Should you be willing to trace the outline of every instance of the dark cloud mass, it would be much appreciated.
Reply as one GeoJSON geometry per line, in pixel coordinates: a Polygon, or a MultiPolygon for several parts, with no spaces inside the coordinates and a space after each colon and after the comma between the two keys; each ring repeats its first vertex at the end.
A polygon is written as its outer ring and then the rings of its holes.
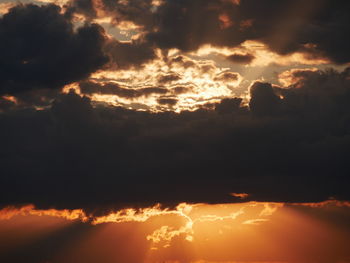
{"type": "MultiPolygon", "coordinates": [[[[311,0],[306,2],[302,0],[242,0],[238,2],[234,1],[210,0],[165,0],[159,7],[152,6],[152,1],[116,1],[102,0],[99,9],[116,19],[112,20],[117,23],[128,21],[139,25],[146,34],[146,38],[151,42],[162,48],[178,48],[185,51],[194,50],[204,44],[210,44],[218,46],[237,46],[247,40],[259,40],[268,45],[271,50],[281,54],[286,54],[298,51],[307,53],[311,56],[328,58],[336,63],[346,63],[350,61],[349,47],[350,43],[350,24],[349,17],[350,3],[346,0],[335,1],[329,0],[311,0]]],[[[96,8],[92,5],[90,0],[73,0],[71,6],[78,6],[75,11],[92,16],[96,15],[96,8]]],[[[246,61],[247,57],[235,56],[234,60],[239,62],[246,61]]]]}
{"type": "MultiPolygon", "coordinates": [[[[289,88],[282,88],[258,82],[252,86],[250,108],[240,106],[241,99],[224,100],[212,110],[201,109],[194,112],[175,113],[171,112],[156,113],[133,111],[120,108],[101,106],[94,107],[88,98],[79,96],[72,92],[60,95],[49,109],[40,111],[30,110],[9,110],[0,115],[2,146],[0,150],[2,172],[1,181],[2,188],[0,201],[2,205],[13,203],[33,203],[43,206],[70,207],[91,207],[109,205],[123,206],[128,203],[137,204],[148,204],[156,202],[177,203],[181,201],[194,202],[224,202],[235,201],[230,192],[248,192],[255,200],[290,201],[305,201],[322,200],[332,196],[341,199],[349,199],[348,184],[350,147],[350,82],[349,69],[339,73],[333,70],[323,71],[296,71],[290,74],[296,79],[289,88]]],[[[162,101],[169,104],[173,101],[162,101]]]]}
{"type": "Polygon", "coordinates": [[[229,56],[227,56],[227,58],[228,60],[234,63],[241,64],[247,64],[251,63],[254,59],[254,56],[250,54],[233,54],[229,56]]]}
{"type": "MultiPolygon", "coordinates": [[[[317,201],[332,197],[349,200],[350,114],[350,68],[343,71],[308,69],[290,70],[279,75],[281,86],[261,81],[254,82],[250,87],[250,98],[246,100],[222,95],[226,84],[235,92],[235,84],[241,81],[247,88],[250,80],[244,78],[243,74],[252,75],[248,66],[236,73],[230,68],[218,66],[212,60],[195,60],[194,55],[182,51],[195,51],[205,43],[217,46],[236,47],[248,40],[255,40],[265,43],[271,51],[281,54],[289,54],[296,51],[303,52],[313,58],[327,58],[337,64],[349,63],[350,1],[312,0],[308,1],[296,0],[165,0],[154,6],[154,1],[73,0],[62,8],[55,5],[19,4],[0,17],[0,135],[2,139],[0,150],[0,205],[32,203],[42,207],[75,208],[93,208],[105,206],[144,205],[158,202],[174,204],[182,201],[219,203],[237,201],[230,193],[249,193],[251,199],[267,201],[317,201]],[[108,105],[91,100],[92,94],[115,95],[136,104],[144,98],[166,112],[137,111],[108,105]],[[106,34],[102,26],[92,23],[93,19],[112,15],[113,25],[137,27],[138,36],[127,42],[121,42],[106,34]],[[127,77],[118,79],[98,78],[88,79],[91,74],[100,70],[119,70],[134,69],[127,77]],[[62,86],[73,83],[79,85],[82,94],[62,93],[62,86]],[[134,74],[147,75],[142,85],[132,86],[134,74]],[[148,70],[142,65],[155,59],[155,67],[144,74],[137,69],[148,70]],[[175,112],[181,102],[198,110],[175,112]],[[82,24],[74,14],[83,14],[87,19],[82,24]],[[204,81],[191,82],[194,77],[204,81]],[[208,75],[212,76],[209,82],[205,82],[208,75]]],[[[247,50],[246,56],[234,53],[225,59],[248,65],[254,58],[247,50]]]]}
{"type": "Polygon", "coordinates": [[[103,28],[96,24],[87,24],[75,30],[69,17],[61,13],[61,9],[56,5],[38,6],[30,4],[28,5],[19,5],[13,8],[0,19],[0,94],[15,94],[27,90],[48,88],[52,89],[59,88],[66,84],[86,78],[91,73],[103,66],[108,60],[102,49],[105,40],[103,28]]]}

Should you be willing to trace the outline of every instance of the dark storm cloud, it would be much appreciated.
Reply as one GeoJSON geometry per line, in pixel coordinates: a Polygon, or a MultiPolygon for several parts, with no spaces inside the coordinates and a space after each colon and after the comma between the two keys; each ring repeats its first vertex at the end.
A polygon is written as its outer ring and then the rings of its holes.
{"type": "Polygon", "coordinates": [[[250,89],[251,98],[249,104],[250,109],[253,114],[260,115],[269,115],[278,114],[280,109],[279,107],[281,102],[280,98],[276,95],[271,84],[267,83],[255,82],[250,89]]]}
{"type": "Polygon", "coordinates": [[[91,73],[102,67],[108,60],[102,49],[105,40],[103,28],[95,24],[87,24],[79,28],[75,31],[69,17],[61,13],[61,9],[57,6],[53,5],[39,6],[28,4],[30,5],[19,5],[13,8],[0,19],[0,94],[15,94],[34,89],[54,89],[59,88],[66,84],[86,78],[91,73]]]}
{"type": "Polygon", "coordinates": [[[235,82],[239,79],[239,75],[238,73],[230,72],[224,72],[219,74],[213,79],[216,81],[220,81],[235,82]]]}
{"type": "Polygon", "coordinates": [[[170,74],[163,75],[158,77],[158,82],[161,84],[169,83],[175,81],[180,80],[181,78],[178,74],[174,73],[168,73],[170,74]]]}
{"type": "Polygon", "coordinates": [[[242,109],[240,108],[242,101],[242,99],[238,98],[235,98],[231,99],[225,99],[221,100],[221,102],[215,105],[215,111],[222,114],[227,114],[237,112],[242,109]]]}
{"type": "Polygon", "coordinates": [[[291,0],[279,1],[270,0],[264,1],[246,0],[241,3],[240,9],[244,15],[253,19],[254,23],[251,29],[257,32],[256,37],[266,43],[272,50],[281,54],[286,54],[296,51],[303,51],[308,52],[317,56],[326,57],[336,63],[345,63],[350,61],[350,53],[348,48],[350,41],[349,35],[350,27],[350,22],[348,14],[350,7],[349,1],[338,1],[324,0],[318,1],[314,0],[310,1],[289,1],[291,0]]]}
{"type": "Polygon", "coordinates": [[[154,15],[153,10],[152,0],[135,0],[131,1],[109,0],[96,1],[90,0],[71,0],[68,6],[69,11],[78,13],[82,14],[88,18],[88,19],[92,19],[98,17],[98,12],[102,13],[102,15],[111,16],[113,17],[113,23],[117,23],[125,21],[136,23],[138,25],[144,27],[151,27],[154,23],[154,15]]]}
{"type": "Polygon", "coordinates": [[[247,40],[260,40],[267,44],[272,50],[281,54],[286,54],[297,51],[302,51],[323,57],[327,57],[337,63],[345,63],[350,61],[350,53],[348,47],[350,43],[350,22],[348,14],[350,7],[349,1],[313,0],[307,2],[303,1],[285,0],[281,1],[269,0],[262,1],[258,0],[242,0],[238,6],[228,1],[211,0],[205,1],[174,1],[168,0],[158,11],[157,30],[148,34],[149,39],[155,41],[160,47],[167,48],[175,47],[184,50],[195,50],[201,45],[207,43],[222,46],[236,46],[247,40]],[[219,20],[227,21],[227,27],[223,27],[219,20]]]}
{"type": "MultiPolygon", "coordinates": [[[[310,56],[327,58],[336,63],[346,63],[350,61],[350,54],[349,50],[350,42],[350,19],[348,15],[350,8],[350,3],[346,0],[335,1],[329,0],[311,0],[306,2],[302,0],[263,0],[242,0],[238,5],[233,1],[211,0],[194,0],[190,1],[182,0],[166,0],[158,7],[152,6],[151,1],[130,1],[126,2],[103,0],[100,9],[115,18],[113,22],[130,21],[142,27],[148,40],[163,49],[176,48],[186,51],[198,49],[202,44],[235,47],[247,40],[258,40],[264,42],[272,50],[280,54],[287,54],[298,51],[305,52],[310,56]]],[[[72,2],[72,6],[81,6],[76,10],[90,15],[95,12],[90,0],[78,0],[72,2]]],[[[242,61],[243,57],[232,57],[236,61],[242,61]]]]}
{"type": "Polygon", "coordinates": [[[229,193],[249,192],[252,199],[268,201],[312,201],[326,199],[331,196],[341,199],[350,199],[348,188],[349,179],[350,135],[350,78],[348,69],[340,73],[333,71],[295,71],[296,82],[286,89],[258,82],[251,87],[250,109],[240,105],[241,99],[224,100],[212,110],[203,108],[194,112],[167,112],[159,113],[141,112],[112,107],[100,106],[93,107],[90,100],[72,93],[59,95],[50,109],[40,111],[28,110],[9,110],[0,115],[2,145],[0,149],[1,163],[0,196],[1,204],[32,203],[42,206],[71,207],[92,207],[108,205],[122,206],[126,204],[177,203],[182,201],[193,202],[230,202],[235,200],[229,193]]]}
{"type": "Polygon", "coordinates": [[[152,87],[135,89],[120,87],[118,84],[114,83],[107,83],[101,84],[89,81],[84,81],[79,84],[82,93],[85,94],[90,95],[95,93],[100,94],[112,95],[116,95],[120,97],[129,98],[135,98],[143,96],[148,96],[152,94],[165,94],[169,92],[168,89],[159,87],[152,87]]]}
{"type": "Polygon", "coordinates": [[[164,105],[173,106],[177,104],[178,100],[174,98],[162,98],[162,97],[158,99],[157,102],[162,105],[164,105]]]}
{"type": "Polygon", "coordinates": [[[151,29],[147,37],[152,41],[162,48],[178,48],[186,51],[198,49],[202,44],[210,43],[216,45],[237,46],[245,40],[244,35],[241,34],[238,28],[231,25],[224,29],[219,16],[224,15],[229,19],[237,15],[237,6],[230,2],[217,0],[205,1],[193,0],[195,1],[166,1],[165,4],[159,7],[156,14],[157,18],[154,27],[156,30],[151,29]]]}
{"type": "Polygon", "coordinates": [[[255,57],[253,55],[249,54],[233,54],[225,58],[234,63],[241,64],[249,64],[253,61],[255,57]]]}

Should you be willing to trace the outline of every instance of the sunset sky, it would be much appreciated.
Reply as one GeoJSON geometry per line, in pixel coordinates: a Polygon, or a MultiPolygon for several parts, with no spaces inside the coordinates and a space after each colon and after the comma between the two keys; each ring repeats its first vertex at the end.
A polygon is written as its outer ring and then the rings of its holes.
{"type": "Polygon", "coordinates": [[[9,263],[302,263],[350,263],[350,0],[4,0],[0,0],[0,187],[0,262],[9,263]]]}

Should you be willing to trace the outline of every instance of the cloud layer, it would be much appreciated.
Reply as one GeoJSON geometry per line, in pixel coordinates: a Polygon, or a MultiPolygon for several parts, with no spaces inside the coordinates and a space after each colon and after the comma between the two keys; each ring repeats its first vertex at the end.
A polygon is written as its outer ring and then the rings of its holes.
{"type": "Polygon", "coordinates": [[[315,201],[329,198],[350,199],[347,187],[349,182],[350,130],[350,70],[344,65],[350,61],[349,44],[349,1],[304,1],[244,0],[240,1],[218,0],[115,1],[73,0],[60,6],[53,4],[18,4],[6,11],[0,19],[0,133],[2,140],[0,151],[1,178],[0,205],[32,203],[41,207],[83,208],[92,209],[105,206],[145,205],[159,202],[173,205],[183,201],[216,203],[238,201],[231,193],[248,193],[251,199],[267,201],[315,201]],[[302,69],[281,61],[279,70],[274,71],[272,55],[281,58],[301,54],[308,68],[302,69]],[[322,70],[315,62],[345,64],[335,69],[322,70]],[[112,29],[129,36],[127,41],[119,39],[112,29]],[[263,71],[273,72],[270,81],[263,81],[263,71]]]}
{"type": "Polygon", "coordinates": [[[53,205],[65,207],[89,207],[110,204],[123,206],[128,203],[145,204],[157,202],[176,203],[183,201],[196,202],[227,202],[236,200],[229,193],[245,192],[251,194],[251,199],[282,201],[321,200],[332,196],[342,199],[350,199],[347,189],[349,165],[347,159],[349,155],[350,109],[347,102],[350,98],[349,81],[349,72],[298,70],[280,76],[294,81],[291,85],[283,88],[266,83],[256,82],[251,88],[249,108],[240,106],[241,99],[223,100],[220,104],[208,106],[196,111],[176,113],[170,112],[156,113],[142,112],[107,106],[92,106],[90,99],[79,96],[73,92],[59,95],[50,109],[35,111],[28,109],[7,111],[0,115],[1,135],[4,140],[0,151],[2,171],[1,184],[3,188],[1,195],[2,204],[27,202],[43,205],[53,205]]]}

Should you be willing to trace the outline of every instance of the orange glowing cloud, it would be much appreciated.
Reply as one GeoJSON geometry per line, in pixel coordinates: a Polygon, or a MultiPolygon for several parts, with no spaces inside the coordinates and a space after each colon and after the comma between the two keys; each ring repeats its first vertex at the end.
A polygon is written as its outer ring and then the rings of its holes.
{"type": "Polygon", "coordinates": [[[232,20],[230,18],[226,13],[222,13],[224,14],[220,14],[218,18],[220,22],[220,27],[221,29],[225,29],[230,27],[234,24],[232,20]]]}
{"type": "Polygon", "coordinates": [[[231,193],[230,195],[234,197],[240,198],[241,199],[245,199],[249,197],[249,194],[245,193],[231,193]]]}
{"type": "MultiPolygon", "coordinates": [[[[280,55],[271,51],[268,46],[261,42],[251,40],[247,40],[240,45],[232,48],[228,47],[218,47],[210,45],[204,45],[194,52],[192,52],[192,55],[200,56],[204,56],[212,54],[220,55],[224,57],[229,57],[235,54],[251,54],[254,58],[249,65],[251,67],[267,67],[273,65],[285,66],[296,65],[315,65],[330,64],[329,60],[322,58],[313,58],[302,52],[295,52],[290,54],[284,55],[280,55]]],[[[247,21],[241,25],[242,28],[251,26],[254,21],[247,21]]]]}
{"type": "Polygon", "coordinates": [[[341,201],[333,199],[329,200],[327,200],[322,202],[304,203],[292,203],[292,205],[299,206],[304,206],[314,208],[334,207],[349,207],[350,209],[350,202],[348,201],[341,201]]]}
{"type": "Polygon", "coordinates": [[[285,87],[289,87],[294,84],[301,80],[304,77],[302,76],[298,76],[298,73],[301,72],[316,72],[319,70],[316,68],[306,68],[302,69],[293,69],[285,71],[278,75],[278,79],[281,84],[285,87]]]}
{"type": "Polygon", "coordinates": [[[159,204],[150,208],[146,208],[137,210],[133,209],[124,209],[105,216],[95,218],[92,222],[94,225],[106,223],[145,222],[157,217],[169,217],[173,220],[183,222],[176,226],[164,225],[157,228],[145,238],[152,242],[152,249],[156,249],[169,247],[172,241],[175,237],[184,236],[185,241],[192,242],[195,238],[197,225],[207,225],[207,227],[217,222],[227,222],[231,221],[237,224],[248,225],[246,224],[257,225],[269,221],[268,217],[272,216],[278,209],[284,206],[280,203],[267,203],[249,202],[242,204],[220,205],[192,204],[188,204],[184,203],[180,204],[173,210],[167,209],[161,209],[159,204]]]}
{"type": "Polygon", "coordinates": [[[0,15],[2,15],[8,12],[10,8],[14,7],[17,4],[13,2],[1,2],[0,5],[0,15]]]}
{"type": "Polygon", "coordinates": [[[35,209],[34,205],[28,205],[20,208],[10,207],[3,208],[0,212],[0,220],[9,220],[14,217],[17,216],[30,216],[28,215],[37,216],[42,216],[57,217],[62,218],[68,220],[80,220],[84,222],[85,222],[89,219],[88,218],[83,210],[79,209],[71,210],[66,209],[62,210],[51,209],[43,210],[35,209]]]}
{"type": "MultiPolygon", "coordinates": [[[[70,255],[60,255],[59,259],[53,262],[80,263],[89,258],[99,259],[99,262],[129,262],[134,255],[139,255],[135,262],[155,263],[160,262],[181,262],[202,263],[215,262],[219,263],[230,262],[310,262],[323,262],[318,260],[319,255],[331,262],[345,262],[350,255],[347,247],[350,230],[347,219],[350,218],[350,203],[336,200],[329,200],[324,202],[314,203],[292,203],[250,202],[234,204],[191,204],[183,203],[174,208],[163,208],[159,205],[140,209],[124,209],[98,217],[91,215],[85,223],[90,225],[88,234],[74,244],[74,248],[69,247],[65,252],[70,255]]],[[[41,219],[34,222],[42,224],[51,217],[60,217],[66,220],[79,220],[87,216],[79,210],[37,210],[32,205],[20,208],[9,208],[1,210],[0,231],[12,220],[19,222],[17,216],[36,216],[41,219]]],[[[64,226],[54,228],[56,232],[64,226]]],[[[26,220],[27,225],[33,222],[26,220]]],[[[11,246],[18,244],[14,242],[11,246]]]]}
{"type": "Polygon", "coordinates": [[[1,97],[6,100],[14,103],[17,104],[18,102],[17,98],[13,96],[7,95],[1,97]]]}

